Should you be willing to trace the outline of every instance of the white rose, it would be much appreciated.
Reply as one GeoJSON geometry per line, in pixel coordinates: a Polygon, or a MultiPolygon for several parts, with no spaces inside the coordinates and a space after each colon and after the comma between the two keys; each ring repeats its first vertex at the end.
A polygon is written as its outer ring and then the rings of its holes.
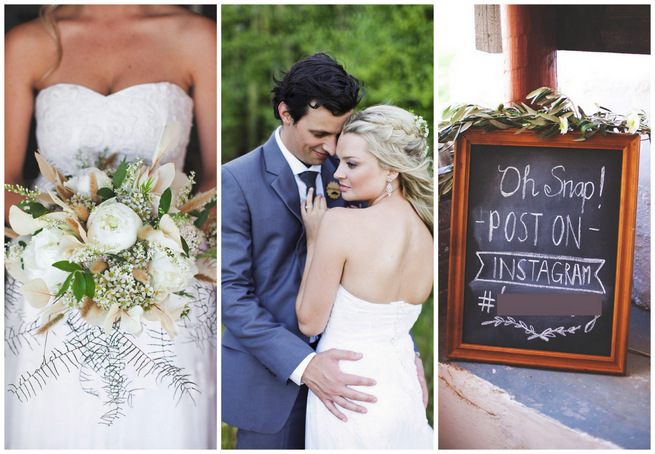
{"type": "Polygon", "coordinates": [[[151,283],[156,292],[160,294],[182,291],[190,285],[197,271],[197,267],[192,259],[184,259],[180,254],[178,260],[172,260],[165,251],[157,247],[153,251],[152,260],[150,263],[150,274],[152,279],[151,283]]]}
{"type": "Polygon", "coordinates": [[[138,215],[129,207],[113,199],[109,199],[98,206],[91,214],[87,222],[88,237],[89,243],[93,243],[104,247],[103,250],[109,253],[117,253],[134,245],[137,239],[137,234],[142,226],[142,222],[138,215]]]}
{"type": "Polygon", "coordinates": [[[52,264],[59,261],[66,260],[66,257],[61,254],[59,245],[60,241],[64,235],[60,229],[54,228],[45,228],[40,232],[33,236],[31,240],[27,245],[22,253],[24,270],[28,280],[39,278],[43,279],[46,283],[49,289],[54,292],[59,284],[63,283],[70,273],[61,270],[52,266],[52,264]]]}
{"type": "Polygon", "coordinates": [[[113,184],[112,179],[109,178],[106,173],[99,169],[94,167],[93,167],[83,169],[63,184],[65,186],[73,190],[76,194],[84,196],[91,197],[91,175],[95,175],[97,190],[103,187],[113,188],[113,184]]]}

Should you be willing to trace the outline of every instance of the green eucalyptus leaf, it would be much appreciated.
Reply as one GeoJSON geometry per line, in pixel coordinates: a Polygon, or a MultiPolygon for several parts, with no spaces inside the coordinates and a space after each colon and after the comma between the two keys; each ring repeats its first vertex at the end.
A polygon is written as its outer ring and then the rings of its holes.
{"type": "Polygon", "coordinates": [[[73,273],[72,273],[66,278],[57,294],[55,295],[56,297],[57,298],[63,295],[68,289],[70,285],[70,283],[73,277],[73,273]]]}
{"type": "Polygon", "coordinates": [[[107,256],[117,261],[122,262],[127,262],[127,258],[126,260],[124,257],[114,254],[110,253],[106,253],[107,256]]]}
{"type": "Polygon", "coordinates": [[[107,187],[103,187],[97,190],[97,194],[101,197],[106,200],[112,198],[116,195],[115,194],[113,190],[107,187]]]}
{"type": "Polygon", "coordinates": [[[51,265],[63,271],[69,272],[82,271],[83,269],[81,266],[75,263],[70,262],[66,261],[59,261],[54,263],[51,265]]]}
{"type": "Polygon", "coordinates": [[[127,172],[127,166],[125,158],[123,160],[116,170],[113,176],[113,184],[114,188],[119,188],[122,184],[126,176],[127,172]]]}
{"type": "Polygon", "coordinates": [[[197,228],[201,228],[204,223],[205,223],[208,217],[209,211],[208,209],[204,209],[194,223],[194,224],[197,228]]]}
{"type": "Polygon", "coordinates": [[[217,257],[217,247],[213,247],[208,249],[202,253],[196,256],[198,258],[212,258],[216,259],[217,257]]]}
{"type": "Polygon", "coordinates": [[[184,238],[180,236],[181,243],[186,257],[189,257],[189,248],[187,243],[184,238]]]}
{"type": "Polygon", "coordinates": [[[162,194],[160,198],[159,207],[159,214],[160,218],[162,215],[167,214],[170,208],[172,197],[172,193],[169,187],[162,194]]]}
{"type": "Polygon", "coordinates": [[[85,281],[85,286],[86,286],[85,290],[85,294],[89,299],[93,299],[93,298],[95,294],[95,282],[93,276],[93,274],[89,272],[85,272],[87,273],[84,273],[85,281]]]}
{"type": "Polygon", "coordinates": [[[34,203],[33,201],[28,203],[30,215],[34,218],[38,218],[42,216],[48,212],[48,210],[41,203],[35,202],[34,203]]]}
{"type": "Polygon", "coordinates": [[[82,272],[75,272],[74,275],[72,286],[73,293],[77,302],[81,301],[85,294],[86,290],[86,280],[82,272]]]}

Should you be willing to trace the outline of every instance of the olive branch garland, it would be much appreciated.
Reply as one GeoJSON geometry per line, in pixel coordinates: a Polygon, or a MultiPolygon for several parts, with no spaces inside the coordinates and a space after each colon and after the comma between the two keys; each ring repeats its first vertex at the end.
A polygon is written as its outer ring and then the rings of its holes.
{"type": "MultiPolygon", "coordinates": [[[[597,112],[589,115],[580,107],[573,103],[567,96],[547,87],[542,87],[527,95],[526,99],[531,100],[533,105],[539,106],[536,110],[524,103],[511,103],[508,107],[501,104],[495,109],[486,108],[473,104],[461,104],[447,107],[444,111],[438,127],[438,153],[453,153],[455,140],[464,132],[470,128],[479,128],[485,131],[516,129],[516,134],[531,131],[542,139],[547,139],[556,135],[579,131],[580,135],[575,141],[584,141],[598,133],[604,136],[615,133],[628,133],[646,135],[650,141],[650,130],[647,117],[643,110],[633,112],[627,115],[617,114],[606,108],[596,104],[597,112]]],[[[453,183],[452,174],[453,164],[439,169],[439,198],[451,191],[453,183]]]]}

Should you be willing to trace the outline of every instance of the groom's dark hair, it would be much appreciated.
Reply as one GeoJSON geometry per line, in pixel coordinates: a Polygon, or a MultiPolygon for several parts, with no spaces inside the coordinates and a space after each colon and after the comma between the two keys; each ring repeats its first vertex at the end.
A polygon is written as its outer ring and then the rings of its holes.
{"type": "Polygon", "coordinates": [[[281,102],[286,103],[294,123],[306,115],[309,107],[314,109],[323,106],[335,116],[340,116],[355,108],[364,95],[364,91],[362,82],[346,72],[342,66],[331,56],[325,53],[317,53],[296,62],[287,72],[281,71],[283,76],[280,80],[273,78],[276,85],[271,91],[275,118],[280,119],[278,107],[281,102]]]}

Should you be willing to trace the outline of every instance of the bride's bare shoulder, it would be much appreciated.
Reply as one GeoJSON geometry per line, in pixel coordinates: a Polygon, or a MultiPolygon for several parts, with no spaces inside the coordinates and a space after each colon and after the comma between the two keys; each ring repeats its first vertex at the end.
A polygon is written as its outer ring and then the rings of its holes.
{"type": "Polygon", "coordinates": [[[327,229],[335,231],[352,233],[359,230],[354,227],[360,227],[368,222],[367,220],[370,216],[366,209],[336,207],[328,210],[324,216],[321,226],[322,229],[325,222],[327,229]]]}
{"type": "Polygon", "coordinates": [[[207,17],[197,14],[186,8],[175,5],[157,5],[150,11],[151,16],[169,22],[169,25],[176,31],[178,36],[192,35],[197,36],[201,34],[216,34],[217,25],[215,21],[207,17]]]}
{"type": "Polygon", "coordinates": [[[10,50],[15,49],[26,51],[36,51],[40,50],[45,53],[47,48],[55,46],[53,38],[46,30],[42,23],[41,19],[38,18],[12,27],[5,35],[5,48],[10,50]]]}
{"type": "Polygon", "coordinates": [[[171,45],[188,58],[194,59],[199,52],[201,57],[206,55],[207,49],[215,49],[217,45],[217,24],[214,20],[195,13],[185,8],[174,5],[157,5],[158,8],[153,10],[154,18],[157,23],[155,26],[156,30],[167,30],[166,35],[170,41],[171,45]]]}
{"type": "Polygon", "coordinates": [[[25,80],[42,75],[48,68],[54,64],[56,57],[56,44],[54,39],[47,31],[39,18],[18,25],[9,30],[5,36],[5,64],[15,70],[20,72],[25,80]]]}

